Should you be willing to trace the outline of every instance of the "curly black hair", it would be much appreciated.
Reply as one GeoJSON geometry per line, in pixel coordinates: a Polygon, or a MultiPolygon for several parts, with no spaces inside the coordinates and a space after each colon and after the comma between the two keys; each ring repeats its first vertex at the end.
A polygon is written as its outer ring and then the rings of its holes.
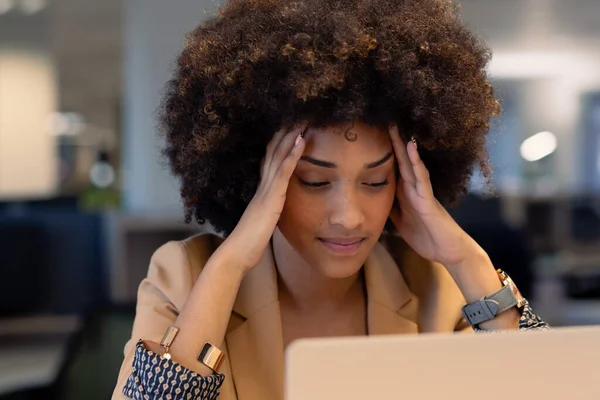
{"type": "Polygon", "coordinates": [[[491,174],[484,142],[492,118],[501,110],[485,70],[491,55],[487,46],[461,23],[457,5],[449,1],[437,0],[232,0],[219,9],[218,14],[203,23],[188,35],[185,47],[178,58],[173,77],[167,85],[160,116],[161,130],[166,140],[165,156],[174,175],[179,179],[186,221],[210,222],[217,231],[226,234],[232,232],[258,186],[260,163],[269,140],[278,129],[306,120],[314,127],[358,120],[381,127],[397,122],[405,140],[413,136],[417,139],[421,156],[429,170],[435,195],[445,205],[466,191],[474,168],[479,167],[487,178],[491,174]]]}

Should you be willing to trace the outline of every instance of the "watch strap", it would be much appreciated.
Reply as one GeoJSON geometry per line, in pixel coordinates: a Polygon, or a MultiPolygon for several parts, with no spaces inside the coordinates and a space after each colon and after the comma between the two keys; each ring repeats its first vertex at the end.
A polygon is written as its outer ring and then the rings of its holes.
{"type": "Polygon", "coordinates": [[[518,305],[518,301],[510,286],[508,285],[491,295],[483,298],[478,301],[465,305],[462,309],[464,317],[471,326],[476,326],[481,323],[495,318],[499,314],[509,309],[518,305]]]}

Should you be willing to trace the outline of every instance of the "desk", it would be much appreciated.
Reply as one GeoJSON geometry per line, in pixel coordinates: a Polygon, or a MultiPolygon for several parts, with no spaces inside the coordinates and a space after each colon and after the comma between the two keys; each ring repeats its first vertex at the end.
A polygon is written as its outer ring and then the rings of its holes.
{"type": "Polygon", "coordinates": [[[0,320],[0,396],[20,391],[50,386],[55,383],[68,357],[68,351],[71,340],[82,325],[80,318],[75,316],[38,316],[34,317],[4,319],[0,320]]]}

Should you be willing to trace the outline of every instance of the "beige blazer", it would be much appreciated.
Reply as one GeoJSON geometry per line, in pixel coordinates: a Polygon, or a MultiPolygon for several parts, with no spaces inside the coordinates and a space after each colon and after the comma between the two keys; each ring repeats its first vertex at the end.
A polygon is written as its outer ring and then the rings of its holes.
{"type": "MultiPolygon", "coordinates": [[[[399,238],[387,236],[373,250],[364,266],[367,295],[367,321],[369,334],[413,334],[429,332],[450,332],[460,330],[472,331],[462,317],[461,308],[465,303],[464,297],[444,267],[421,258],[399,238]]],[[[227,354],[220,370],[226,377],[221,389],[220,400],[279,400],[283,398],[284,367],[284,353],[276,273],[272,252],[268,250],[260,264],[248,273],[241,284],[231,316],[222,350],[227,354]]],[[[121,392],[131,372],[135,346],[139,338],[159,342],[167,328],[173,324],[204,265],[222,239],[210,234],[203,234],[178,242],[169,242],[158,249],[151,259],[148,275],[139,286],[136,315],[131,338],[124,347],[124,359],[112,399],[117,400],[128,399],[121,392]]]]}

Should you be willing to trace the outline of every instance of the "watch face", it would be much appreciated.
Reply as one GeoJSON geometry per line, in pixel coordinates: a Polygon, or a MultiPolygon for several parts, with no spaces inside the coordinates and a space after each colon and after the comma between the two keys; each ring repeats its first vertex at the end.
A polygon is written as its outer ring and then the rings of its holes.
{"type": "Polygon", "coordinates": [[[514,282],[504,271],[499,270],[497,271],[501,280],[505,286],[509,286],[511,289],[517,300],[517,307],[520,308],[522,307],[525,299],[524,299],[519,290],[514,282]]]}

